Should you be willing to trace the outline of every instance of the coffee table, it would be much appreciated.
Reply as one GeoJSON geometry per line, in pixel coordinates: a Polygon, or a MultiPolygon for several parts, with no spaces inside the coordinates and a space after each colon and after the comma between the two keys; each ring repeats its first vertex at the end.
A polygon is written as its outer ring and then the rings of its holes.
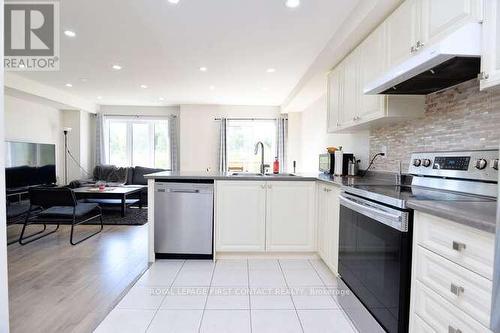
{"type": "Polygon", "coordinates": [[[104,205],[121,205],[121,216],[125,218],[127,206],[139,203],[139,207],[142,208],[142,201],[143,189],[147,186],[137,185],[128,185],[130,186],[106,187],[103,191],[95,187],[83,187],[72,189],[78,199],[85,199],[90,202],[98,203],[104,205]]]}

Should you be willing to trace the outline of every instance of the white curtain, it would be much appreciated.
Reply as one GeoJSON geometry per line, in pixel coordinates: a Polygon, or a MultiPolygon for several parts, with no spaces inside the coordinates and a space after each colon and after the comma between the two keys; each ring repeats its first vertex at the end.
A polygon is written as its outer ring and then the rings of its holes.
{"type": "Polygon", "coordinates": [[[106,149],[105,140],[104,127],[105,127],[103,114],[97,112],[96,119],[96,138],[95,161],[95,165],[102,165],[106,164],[106,149]]]}
{"type": "Polygon", "coordinates": [[[179,171],[179,142],[178,127],[179,123],[178,121],[178,117],[174,115],[169,117],[169,127],[171,160],[171,171],[179,171]]]}
{"type": "Polygon", "coordinates": [[[280,172],[286,172],[287,167],[286,162],[287,164],[287,150],[288,128],[288,115],[284,114],[277,119],[277,155],[279,160],[280,166],[280,172]]]}
{"type": "Polygon", "coordinates": [[[222,118],[220,119],[219,130],[219,147],[218,151],[219,161],[219,171],[222,172],[226,172],[227,170],[227,143],[226,138],[227,120],[226,118],[222,118]]]}

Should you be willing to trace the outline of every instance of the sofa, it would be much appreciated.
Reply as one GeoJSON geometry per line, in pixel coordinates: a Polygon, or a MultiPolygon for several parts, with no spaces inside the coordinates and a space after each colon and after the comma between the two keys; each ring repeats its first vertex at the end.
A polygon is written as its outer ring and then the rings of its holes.
{"type": "Polygon", "coordinates": [[[86,186],[93,186],[100,182],[104,182],[109,186],[136,185],[144,186],[141,197],[142,199],[142,205],[147,205],[147,180],[144,175],[157,172],[166,171],[165,169],[148,168],[139,166],[133,167],[117,167],[113,165],[99,165],[94,168],[92,178],[71,181],[68,187],[75,188],[86,186]]]}

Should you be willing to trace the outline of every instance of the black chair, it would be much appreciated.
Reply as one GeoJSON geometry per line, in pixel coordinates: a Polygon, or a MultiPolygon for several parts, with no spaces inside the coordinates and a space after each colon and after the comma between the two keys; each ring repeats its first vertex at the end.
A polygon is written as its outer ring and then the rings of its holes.
{"type": "Polygon", "coordinates": [[[30,188],[29,192],[30,202],[30,208],[25,220],[19,240],[20,245],[27,244],[56,232],[59,228],[60,224],[67,224],[71,223],[71,230],[70,241],[71,245],[76,245],[93,236],[99,233],[103,230],[102,210],[97,203],[86,203],[78,202],[72,190],[64,187],[56,188],[30,188]],[[100,218],[100,227],[99,231],[95,232],[76,242],[73,241],[75,226],[89,221],[98,217],[100,218]],[[29,236],[24,236],[27,226],[31,224],[43,224],[45,230],[47,224],[57,225],[55,229],[33,238],[37,234],[33,234],[29,236]],[[43,208],[39,213],[35,210],[37,206],[43,208]]]}

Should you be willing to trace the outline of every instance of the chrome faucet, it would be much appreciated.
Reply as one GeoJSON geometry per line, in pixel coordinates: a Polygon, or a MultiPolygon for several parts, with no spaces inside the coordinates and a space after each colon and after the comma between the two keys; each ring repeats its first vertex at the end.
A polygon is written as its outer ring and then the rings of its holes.
{"type": "Polygon", "coordinates": [[[261,174],[265,174],[264,154],[264,144],[260,141],[256,143],[254,153],[256,155],[258,154],[259,146],[260,144],[261,148],[261,157],[260,172],[261,174]]]}

